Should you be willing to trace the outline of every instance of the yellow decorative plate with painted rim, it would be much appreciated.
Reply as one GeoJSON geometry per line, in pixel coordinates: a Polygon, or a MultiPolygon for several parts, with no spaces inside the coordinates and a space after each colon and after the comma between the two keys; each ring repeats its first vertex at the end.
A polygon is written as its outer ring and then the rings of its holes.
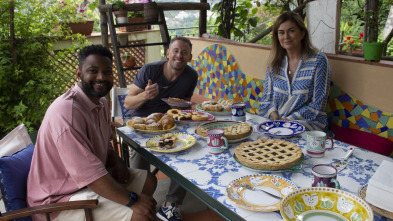
{"type": "Polygon", "coordinates": [[[280,206],[280,212],[283,218],[288,221],[322,220],[353,221],[370,221],[374,220],[373,212],[368,204],[363,199],[343,190],[325,187],[307,187],[292,192],[283,199],[280,206]]]}
{"type": "Polygon", "coordinates": [[[156,136],[152,138],[146,142],[146,148],[152,151],[164,153],[170,153],[182,151],[187,149],[191,147],[195,144],[196,144],[196,138],[193,136],[188,134],[182,133],[173,133],[177,138],[177,140],[174,147],[169,149],[160,147],[158,143],[160,139],[163,135],[156,136]]]}
{"type": "Polygon", "coordinates": [[[259,190],[263,190],[269,192],[269,193],[283,198],[290,193],[298,189],[298,187],[291,181],[287,179],[275,175],[265,174],[258,174],[256,175],[251,175],[242,177],[231,182],[227,187],[225,192],[228,199],[235,205],[244,209],[255,211],[265,212],[278,211],[280,208],[280,204],[281,200],[259,190]]]}

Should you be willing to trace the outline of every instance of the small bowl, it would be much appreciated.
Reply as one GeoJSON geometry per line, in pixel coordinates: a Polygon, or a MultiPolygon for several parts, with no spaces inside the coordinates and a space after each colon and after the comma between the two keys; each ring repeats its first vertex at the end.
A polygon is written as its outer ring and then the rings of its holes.
{"type": "Polygon", "coordinates": [[[357,220],[370,221],[374,220],[374,215],[372,210],[368,204],[362,199],[353,194],[347,192],[339,189],[324,187],[307,187],[296,190],[287,195],[281,202],[280,207],[280,212],[285,221],[300,221],[309,219],[311,216],[315,220],[325,220],[329,217],[329,220],[357,220]]]}

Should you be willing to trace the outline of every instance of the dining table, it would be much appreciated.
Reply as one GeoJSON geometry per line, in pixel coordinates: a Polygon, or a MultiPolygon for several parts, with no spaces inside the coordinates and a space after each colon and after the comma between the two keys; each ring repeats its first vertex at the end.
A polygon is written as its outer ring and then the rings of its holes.
{"type": "MultiPolygon", "coordinates": [[[[197,123],[176,123],[176,128],[169,132],[174,133],[183,133],[188,134],[196,138],[196,143],[185,150],[173,152],[158,152],[146,147],[147,141],[161,134],[135,130],[127,126],[119,127],[117,132],[126,155],[130,151],[135,151],[157,168],[179,184],[220,216],[227,220],[247,220],[251,221],[270,220],[284,220],[279,210],[268,212],[255,211],[242,208],[235,204],[227,197],[226,192],[229,184],[242,177],[258,174],[263,174],[279,176],[294,183],[298,188],[311,187],[313,180],[312,167],[317,164],[329,164],[344,157],[350,148],[354,148],[353,154],[347,159],[347,166],[337,174],[337,179],[341,185],[341,189],[357,196],[359,190],[366,185],[383,160],[393,161],[392,158],[376,153],[333,139],[333,148],[326,151],[324,157],[310,157],[306,151],[306,131],[298,135],[278,138],[269,136],[259,131],[258,126],[262,123],[270,120],[255,114],[247,113],[246,120],[252,127],[251,135],[247,138],[236,143],[230,143],[227,150],[219,154],[212,154],[208,152],[206,139],[196,134],[197,123]],[[299,169],[292,171],[262,171],[246,167],[240,164],[234,157],[235,148],[243,142],[254,141],[261,138],[281,139],[298,145],[302,150],[304,158],[299,169]]],[[[214,120],[231,120],[231,114],[214,115],[214,120]]],[[[381,221],[389,219],[374,212],[374,220],[381,221]]]]}

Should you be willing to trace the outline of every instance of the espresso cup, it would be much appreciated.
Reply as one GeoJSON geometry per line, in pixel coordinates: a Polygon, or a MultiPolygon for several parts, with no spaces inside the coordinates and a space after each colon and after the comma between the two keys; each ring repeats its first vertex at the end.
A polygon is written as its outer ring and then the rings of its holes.
{"type": "Polygon", "coordinates": [[[330,187],[340,189],[340,185],[337,179],[337,169],[334,167],[330,165],[326,164],[318,164],[314,166],[313,165],[312,170],[313,180],[312,187],[330,187]]]}
{"type": "Polygon", "coordinates": [[[239,121],[243,121],[243,123],[246,119],[246,104],[242,103],[235,103],[233,104],[232,105],[232,120],[239,121]]]}
{"type": "Polygon", "coordinates": [[[218,154],[223,152],[228,149],[228,142],[225,136],[224,135],[224,130],[222,129],[209,129],[207,132],[207,142],[208,152],[212,154],[218,154]]]}
{"type": "Polygon", "coordinates": [[[321,131],[309,131],[306,136],[307,138],[306,150],[307,154],[311,156],[312,157],[323,157],[327,149],[332,149],[334,144],[332,138],[328,137],[326,133],[321,131]],[[330,145],[328,148],[326,145],[326,140],[330,140],[330,145]]]}

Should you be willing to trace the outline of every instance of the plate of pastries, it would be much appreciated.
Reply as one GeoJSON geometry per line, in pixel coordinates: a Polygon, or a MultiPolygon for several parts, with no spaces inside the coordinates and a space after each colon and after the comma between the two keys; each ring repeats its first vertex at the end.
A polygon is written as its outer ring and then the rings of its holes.
{"type": "Polygon", "coordinates": [[[196,144],[196,138],[193,136],[188,134],[182,133],[167,133],[160,135],[152,138],[146,142],[146,147],[151,150],[157,152],[169,153],[170,152],[177,152],[182,151],[189,148],[195,144],[196,144]]]}
{"type": "Polygon", "coordinates": [[[195,103],[187,100],[186,100],[178,98],[174,98],[170,97],[168,98],[162,98],[161,100],[167,103],[168,105],[178,107],[190,107],[195,103]]]}
{"type": "Polygon", "coordinates": [[[166,114],[173,117],[176,123],[201,123],[214,120],[215,118],[213,115],[206,112],[195,110],[185,110],[173,109],[169,109],[166,114]]]}
{"type": "Polygon", "coordinates": [[[214,101],[204,101],[203,103],[196,105],[196,109],[202,111],[203,111],[219,116],[217,115],[224,116],[231,115],[232,113],[232,105],[234,102],[232,99],[228,100],[220,99],[222,100],[214,101]]]}
{"type": "Polygon", "coordinates": [[[199,136],[204,139],[207,139],[207,132],[209,129],[213,129],[217,128],[225,130],[224,131],[224,135],[227,139],[229,144],[230,143],[234,143],[242,141],[249,138],[253,133],[254,131],[253,127],[248,123],[246,122],[227,120],[222,120],[218,121],[215,121],[204,123],[196,127],[195,133],[199,136]]]}
{"type": "Polygon", "coordinates": [[[153,113],[151,114],[145,118],[139,117],[136,116],[132,118],[127,122],[127,126],[133,129],[138,131],[149,132],[163,132],[175,129],[176,127],[175,121],[173,117],[166,115],[162,113],[153,113]]]}

